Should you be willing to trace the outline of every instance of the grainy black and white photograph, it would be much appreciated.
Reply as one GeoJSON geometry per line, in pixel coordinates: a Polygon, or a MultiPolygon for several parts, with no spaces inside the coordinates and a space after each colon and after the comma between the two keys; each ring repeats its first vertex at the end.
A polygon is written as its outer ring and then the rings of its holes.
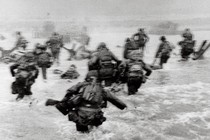
{"type": "Polygon", "coordinates": [[[0,140],[210,140],[210,41],[210,1],[206,0],[0,0],[0,134],[0,140]]]}

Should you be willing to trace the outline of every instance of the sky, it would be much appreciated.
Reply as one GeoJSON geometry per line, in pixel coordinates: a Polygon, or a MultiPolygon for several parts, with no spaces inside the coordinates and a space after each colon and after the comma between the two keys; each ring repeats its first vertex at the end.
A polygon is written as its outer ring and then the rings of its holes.
{"type": "Polygon", "coordinates": [[[105,16],[109,17],[118,16],[125,17],[134,16],[138,16],[146,18],[149,17],[157,17],[168,18],[172,17],[176,18],[183,17],[210,17],[210,0],[0,0],[0,19],[5,18],[28,18],[45,17],[49,12],[51,16],[56,18],[61,17],[63,18],[68,17],[94,17],[98,16],[101,17],[105,16]]]}

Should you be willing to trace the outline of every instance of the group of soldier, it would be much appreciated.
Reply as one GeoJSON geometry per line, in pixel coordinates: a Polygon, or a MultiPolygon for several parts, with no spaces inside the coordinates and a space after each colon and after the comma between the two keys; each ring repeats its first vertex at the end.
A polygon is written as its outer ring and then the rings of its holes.
{"type": "MultiPolygon", "coordinates": [[[[123,61],[119,60],[108,48],[104,42],[102,42],[98,45],[97,49],[92,55],[88,62],[88,72],[84,81],[77,84],[68,89],[66,94],[61,101],[50,99],[47,100],[46,105],[55,106],[63,115],[68,115],[69,121],[73,121],[76,125],[77,131],[84,132],[89,132],[91,127],[101,125],[106,119],[103,115],[102,108],[107,106],[107,100],[120,109],[124,109],[127,107],[125,103],[116,97],[111,90],[104,89],[113,85],[118,85],[127,84],[128,90],[128,95],[133,95],[137,93],[141,85],[146,82],[146,80],[152,72],[152,66],[145,63],[143,59],[144,55],[144,51],[146,44],[149,40],[149,38],[144,31],[144,29],[139,29],[138,33],[134,34],[131,38],[127,38],[125,42],[123,57],[124,57],[123,61]]],[[[44,45],[36,44],[34,51],[26,54],[14,64],[10,67],[12,75],[16,77],[16,81],[12,83],[12,94],[18,94],[17,100],[21,99],[26,95],[32,95],[31,87],[38,75],[38,67],[42,68],[43,78],[46,79],[46,69],[50,67],[53,62],[59,63],[59,59],[60,49],[62,48],[63,44],[58,34],[54,34],[44,45]],[[47,46],[50,46],[53,57],[47,52],[47,46]]],[[[160,37],[161,43],[155,56],[155,58],[160,58],[160,66],[162,69],[163,63],[166,63],[172,50],[171,44],[167,41],[165,36],[160,37]]],[[[192,34],[188,31],[183,35],[184,39],[180,44],[182,47],[181,55],[185,60],[187,57],[186,50],[189,51],[183,46],[192,42],[192,34]]],[[[75,69],[76,65],[72,65],[72,69],[75,69]]],[[[67,75],[63,75],[64,78],[67,75]]],[[[79,76],[77,72],[77,77],[79,76]]]]}

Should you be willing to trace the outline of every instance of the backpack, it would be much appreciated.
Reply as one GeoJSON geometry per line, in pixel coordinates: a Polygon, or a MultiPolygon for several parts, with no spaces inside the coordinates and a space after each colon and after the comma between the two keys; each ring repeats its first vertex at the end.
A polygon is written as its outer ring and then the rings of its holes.
{"type": "Polygon", "coordinates": [[[114,69],[115,66],[114,65],[112,62],[112,57],[109,51],[105,50],[102,50],[99,54],[99,77],[102,79],[110,78],[116,75],[114,74],[116,73],[114,69]]]}
{"type": "Polygon", "coordinates": [[[143,75],[143,68],[142,64],[143,66],[142,62],[137,61],[139,62],[129,62],[128,65],[128,77],[142,77],[143,75]]]}
{"type": "Polygon", "coordinates": [[[94,105],[100,105],[102,103],[103,99],[102,92],[102,88],[100,84],[96,84],[92,85],[90,84],[86,86],[82,89],[81,90],[80,92],[82,92],[82,99],[88,103],[94,105]]]}
{"type": "Polygon", "coordinates": [[[142,60],[143,58],[143,52],[140,50],[134,50],[130,52],[129,55],[129,59],[136,60],[142,60]]]}
{"type": "Polygon", "coordinates": [[[111,63],[112,59],[112,57],[109,51],[107,50],[101,50],[99,53],[99,62],[101,66],[108,63],[111,63]]]}
{"type": "Polygon", "coordinates": [[[47,67],[47,68],[51,67],[52,64],[50,54],[46,52],[45,52],[43,53],[42,53],[38,56],[37,63],[39,67],[47,67]]]}

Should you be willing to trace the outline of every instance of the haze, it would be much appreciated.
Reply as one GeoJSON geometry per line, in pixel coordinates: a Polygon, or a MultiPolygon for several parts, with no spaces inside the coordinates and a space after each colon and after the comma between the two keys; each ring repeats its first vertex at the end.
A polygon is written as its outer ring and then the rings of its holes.
{"type": "Polygon", "coordinates": [[[104,17],[102,16],[110,17],[116,16],[127,17],[132,17],[139,16],[145,18],[155,17],[158,18],[180,18],[185,17],[183,18],[200,17],[210,17],[210,11],[209,4],[210,6],[210,1],[206,0],[162,0],[0,0],[0,19],[9,18],[17,18],[21,19],[28,18],[33,18],[42,17],[46,16],[46,13],[50,13],[51,16],[55,18],[59,18],[82,17],[88,17],[92,18],[98,16],[104,17]]]}

